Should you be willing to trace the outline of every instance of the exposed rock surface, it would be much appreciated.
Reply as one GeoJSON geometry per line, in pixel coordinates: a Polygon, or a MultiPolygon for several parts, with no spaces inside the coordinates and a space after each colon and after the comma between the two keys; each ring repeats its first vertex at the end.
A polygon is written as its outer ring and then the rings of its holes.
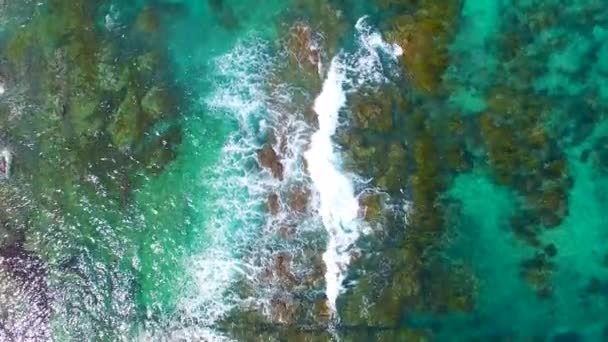
{"type": "Polygon", "coordinates": [[[280,160],[278,155],[270,144],[265,144],[263,148],[258,151],[258,160],[261,166],[269,169],[273,176],[279,180],[283,180],[283,171],[284,173],[283,165],[280,160]]]}

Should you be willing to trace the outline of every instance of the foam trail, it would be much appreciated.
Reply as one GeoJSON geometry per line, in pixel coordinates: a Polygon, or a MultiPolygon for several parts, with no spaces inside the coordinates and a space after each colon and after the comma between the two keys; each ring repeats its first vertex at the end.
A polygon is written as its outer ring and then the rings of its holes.
{"type": "MultiPolygon", "coordinates": [[[[187,275],[175,313],[168,323],[170,328],[168,340],[227,341],[232,340],[216,328],[216,324],[242,303],[243,299],[233,287],[238,281],[250,279],[257,269],[242,257],[243,250],[254,242],[263,226],[263,214],[260,210],[265,203],[267,188],[272,188],[274,181],[268,174],[252,171],[256,158],[256,151],[260,148],[258,126],[261,120],[267,119],[266,101],[267,96],[262,88],[268,70],[273,62],[272,57],[268,55],[265,43],[253,37],[239,43],[230,51],[211,62],[213,90],[200,100],[206,113],[234,125],[235,129],[227,139],[216,162],[201,169],[199,183],[201,191],[205,191],[202,196],[189,199],[193,211],[201,213],[204,218],[200,223],[204,226],[199,236],[202,246],[200,252],[184,259],[184,266],[187,275]]],[[[143,341],[162,339],[154,334],[146,334],[139,339],[143,341]]],[[[196,142],[199,137],[193,136],[196,142]]]]}
{"type": "Polygon", "coordinates": [[[358,36],[359,50],[351,55],[341,54],[333,58],[321,91],[314,103],[313,109],[318,116],[319,128],[312,136],[309,150],[305,152],[309,173],[318,196],[319,212],[328,235],[327,247],[323,257],[326,268],[325,278],[327,303],[332,313],[336,312],[336,300],[342,289],[342,284],[346,276],[351,257],[349,251],[354,245],[362,232],[362,222],[359,218],[359,203],[354,190],[353,181],[339,170],[340,158],[335,151],[332,138],[337,129],[340,110],[346,105],[346,92],[352,92],[364,84],[379,84],[387,81],[383,74],[384,72],[378,51],[385,53],[394,60],[404,52],[398,45],[385,43],[380,34],[367,25],[364,17],[357,21],[356,28],[358,36]]]}
{"type": "Polygon", "coordinates": [[[346,96],[343,86],[345,78],[344,70],[337,56],[332,61],[320,95],[316,98],[313,109],[318,116],[319,128],[311,138],[310,148],[305,154],[311,178],[319,196],[320,205],[319,212],[328,234],[327,251],[322,255],[326,268],[325,279],[328,304],[331,310],[335,312],[335,303],[340,291],[350,257],[347,252],[348,248],[354,244],[359,235],[357,231],[358,201],[355,196],[352,182],[336,168],[338,157],[335,153],[332,138],[337,128],[339,111],[346,104],[346,96]]]}
{"type": "MultiPolygon", "coordinates": [[[[206,214],[202,239],[206,243],[198,254],[185,259],[188,282],[178,306],[180,318],[175,324],[170,340],[230,341],[230,338],[216,328],[216,324],[230,315],[231,310],[246,309],[258,309],[265,314],[270,311],[270,300],[277,290],[276,283],[266,284],[260,281],[261,275],[274,261],[271,247],[277,232],[272,231],[288,213],[282,213],[271,219],[265,209],[269,193],[288,193],[291,185],[303,183],[308,180],[301,161],[302,152],[307,144],[310,128],[294,114],[280,106],[280,102],[289,103],[292,96],[290,87],[278,85],[271,90],[265,87],[276,58],[270,53],[266,42],[253,37],[239,43],[230,51],[214,60],[214,90],[201,99],[208,110],[207,115],[215,115],[218,119],[229,120],[236,127],[225,143],[217,162],[201,170],[201,181],[208,193],[193,202],[192,208],[206,214]],[[269,170],[257,168],[258,158],[257,154],[266,142],[265,131],[272,131],[277,140],[275,150],[280,151],[284,180],[280,181],[274,178],[269,170]],[[240,282],[255,289],[255,293],[243,295],[234,285],[240,282]],[[196,320],[196,326],[182,326],[181,321],[196,320]]],[[[291,251],[294,256],[298,251],[291,251]]]]}

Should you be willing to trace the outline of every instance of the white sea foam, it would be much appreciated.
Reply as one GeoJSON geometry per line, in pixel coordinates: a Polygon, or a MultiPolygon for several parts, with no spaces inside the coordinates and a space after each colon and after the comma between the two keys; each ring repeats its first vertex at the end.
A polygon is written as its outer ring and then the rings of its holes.
{"type": "Polygon", "coordinates": [[[263,221],[264,192],[273,182],[272,178],[255,170],[256,154],[258,147],[259,127],[266,116],[265,103],[267,98],[262,89],[262,78],[271,61],[264,53],[265,46],[260,42],[254,41],[248,44],[240,43],[231,51],[217,58],[211,65],[214,72],[214,91],[201,102],[207,110],[206,115],[212,115],[218,120],[235,123],[237,128],[224,144],[217,163],[201,170],[200,180],[205,191],[200,198],[192,200],[191,207],[207,216],[199,239],[205,243],[200,253],[189,258],[184,262],[189,281],[183,290],[182,297],[178,304],[178,314],[181,318],[172,323],[171,339],[190,339],[214,341],[230,340],[215,330],[215,324],[243,300],[232,288],[239,279],[245,279],[255,272],[255,267],[242,258],[241,252],[258,234],[263,221]],[[183,320],[197,322],[192,325],[183,325],[183,320]]]}
{"type": "Polygon", "coordinates": [[[403,54],[403,49],[397,43],[389,43],[384,40],[379,32],[366,22],[367,16],[364,16],[357,21],[355,27],[359,34],[358,39],[362,47],[379,60],[380,57],[376,50],[381,50],[382,52],[395,59],[403,54]]]}
{"type": "MultiPolygon", "coordinates": [[[[331,139],[338,127],[340,109],[346,104],[348,94],[364,84],[378,84],[386,81],[380,55],[397,56],[400,49],[387,43],[361,19],[357,24],[359,49],[351,54],[341,53],[332,60],[321,92],[314,102],[314,110],[318,116],[319,129],[311,135],[311,129],[292,105],[294,90],[287,85],[269,85],[271,65],[278,61],[268,54],[264,43],[254,39],[237,45],[231,52],[217,59],[213,65],[216,74],[215,91],[202,102],[217,119],[233,121],[237,128],[227,141],[216,164],[201,171],[201,179],[206,190],[198,202],[193,200],[192,207],[208,215],[204,223],[202,240],[207,241],[202,251],[186,261],[190,282],[186,284],[183,299],[177,304],[180,317],[175,324],[171,338],[180,339],[226,340],[225,336],[214,330],[215,325],[233,309],[247,305],[271,316],[270,300],[280,289],[273,281],[260,282],[260,276],[272,261],[272,253],[286,249],[295,258],[303,241],[290,241],[281,246],[271,245],[281,222],[293,223],[294,218],[303,229],[325,229],[328,235],[323,261],[327,267],[325,277],[328,302],[333,311],[350,262],[350,251],[364,229],[359,217],[359,205],[353,182],[356,176],[343,173],[340,169],[341,161],[331,139]],[[305,218],[290,212],[283,200],[293,184],[306,187],[311,180],[315,188],[312,206],[319,215],[305,218]],[[264,133],[273,132],[275,151],[280,154],[280,160],[284,168],[283,182],[273,178],[270,172],[257,166],[257,152],[262,146],[264,133]],[[264,209],[268,195],[273,192],[280,195],[281,212],[272,218],[264,209]],[[252,298],[244,298],[234,287],[240,279],[253,287],[252,298]],[[189,326],[181,324],[183,320],[197,322],[189,326]],[[304,157],[308,167],[304,169],[304,157]]],[[[292,272],[305,272],[304,265],[293,265],[292,272]]]]}
{"type": "Polygon", "coordinates": [[[332,60],[320,95],[315,99],[314,110],[318,114],[319,130],[312,135],[310,148],[305,154],[308,164],[309,172],[319,196],[319,211],[328,234],[327,249],[323,256],[326,267],[325,279],[326,283],[326,296],[331,309],[335,312],[335,303],[341,288],[345,275],[346,268],[350,261],[348,250],[358,238],[358,224],[357,219],[359,209],[352,182],[337,169],[337,156],[334,151],[332,139],[337,127],[339,111],[346,104],[346,95],[343,89],[345,74],[338,57],[332,60]]]}
{"type": "Polygon", "coordinates": [[[205,246],[201,252],[185,261],[190,280],[179,304],[179,314],[187,320],[194,318],[197,326],[184,327],[178,321],[171,337],[220,341],[227,338],[213,329],[215,324],[236,307],[249,306],[269,314],[271,290],[258,283],[258,277],[271,260],[272,249],[267,246],[276,234],[265,234],[272,229],[277,229],[277,222],[288,217],[283,213],[271,219],[264,209],[269,194],[286,192],[291,183],[305,182],[306,175],[302,160],[302,152],[305,148],[308,125],[278,103],[290,103],[292,89],[287,86],[278,85],[271,90],[267,87],[270,69],[277,60],[268,54],[266,44],[254,38],[238,44],[233,50],[217,59],[212,65],[216,75],[214,92],[203,100],[204,105],[216,119],[235,123],[236,129],[226,142],[217,163],[201,171],[201,180],[207,190],[198,203],[191,203],[194,209],[210,215],[204,224],[202,240],[206,241],[205,246]],[[269,171],[258,166],[257,154],[268,131],[272,132],[275,138],[274,150],[280,150],[284,181],[276,180],[269,171]],[[256,290],[252,298],[246,298],[233,287],[241,280],[256,290]]]}
{"type": "Polygon", "coordinates": [[[346,68],[349,81],[346,83],[356,88],[366,84],[371,85],[383,83],[388,81],[386,76],[388,72],[382,62],[382,57],[386,57],[393,62],[404,52],[398,44],[391,44],[384,41],[380,33],[376,30],[366,21],[367,17],[362,17],[357,22],[355,26],[358,46],[358,50],[345,58],[343,62],[346,68]]]}
{"type": "Polygon", "coordinates": [[[359,46],[357,51],[351,54],[344,52],[333,58],[321,91],[314,103],[314,110],[318,116],[319,128],[312,136],[309,150],[304,153],[308,163],[308,169],[318,197],[318,210],[328,235],[327,247],[323,257],[326,267],[326,296],[330,309],[335,312],[337,299],[343,288],[342,284],[345,279],[351,259],[350,251],[364,230],[364,225],[359,216],[359,203],[353,184],[353,176],[343,173],[340,169],[341,160],[335,149],[332,139],[338,126],[340,110],[346,105],[348,92],[356,92],[359,87],[365,85],[376,85],[386,81],[379,51],[393,58],[402,53],[401,47],[384,42],[379,34],[366,24],[364,16],[356,24],[359,46]]]}

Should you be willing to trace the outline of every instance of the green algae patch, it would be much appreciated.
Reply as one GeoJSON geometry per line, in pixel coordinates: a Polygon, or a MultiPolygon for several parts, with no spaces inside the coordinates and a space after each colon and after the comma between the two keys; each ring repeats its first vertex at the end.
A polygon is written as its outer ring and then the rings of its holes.
{"type": "Polygon", "coordinates": [[[452,38],[456,20],[458,16],[459,2],[454,0],[448,3],[429,0],[422,1],[417,5],[414,13],[398,16],[392,20],[392,29],[388,34],[388,38],[401,46],[404,52],[401,58],[404,75],[410,76],[415,87],[422,92],[433,93],[437,91],[442,80],[442,76],[449,63],[448,45],[452,38]]]}
{"type": "Polygon", "coordinates": [[[412,214],[408,217],[409,235],[406,240],[406,244],[415,250],[417,254],[422,254],[427,248],[432,248],[439,239],[443,231],[444,219],[443,214],[438,203],[439,195],[444,187],[439,166],[437,148],[433,141],[432,136],[427,133],[419,137],[414,148],[414,157],[416,164],[416,170],[411,179],[413,203],[412,214]]]}
{"type": "Polygon", "coordinates": [[[608,126],[605,120],[598,124],[588,139],[578,146],[568,150],[568,163],[573,175],[573,186],[569,194],[569,214],[556,229],[546,232],[543,236],[543,242],[554,247],[553,259],[557,267],[554,278],[559,282],[559,286],[555,286],[555,295],[574,301],[570,296],[574,293],[584,293],[588,290],[593,291],[589,285],[594,283],[594,279],[602,279],[608,274],[604,254],[606,242],[602,235],[603,228],[608,220],[605,208],[606,200],[603,194],[608,188],[608,181],[598,160],[591,157],[581,159],[581,154],[586,150],[597,151],[595,144],[603,139],[608,126]],[[573,272],[584,272],[585,276],[574,279],[569,279],[568,275],[573,272]]]}
{"type": "MultiPolygon", "coordinates": [[[[49,271],[47,280],[50,287],[62,290],[64,294],[50,323],[56,335],[79,339],[87,338],[110,339],[117,335],[130,336],[129,330],[145,310],[135,304],[137,296],[156,296],[146,282],[148,276],[136,272],[163,238],[171,240],[171,236],[159,236],[160,226],[150,227],[146,233],[153,238],[144,239],[137,232],[145,225],[133,204],[133,197],[145,180],[158,175],[174,158],[173,150],[181,140],[181,129],[171,119],[176,116],[179,90],[167,75],[169,65],[164,51],[159,51],[157,37],[139,41],[129,57],[121,53],[121,42],[97,25],[99,5],[83,1],[50,1],[37,8],[30,20],[17,30],[8,32],[6,39],[2,41],[7,63],[2,64],[19,82],[20,91],[29,103],[10,122],[16,128],[8,132],[19,161],[15,167],[15,178],[22,192],[30,194],[33,207],[23,211],[28,228],[21,233],[23,248],[41,258],[49,271]],[[121,300],[117,301],[117,291],[122,291],[121,300]],[[93,323],[105,321],[104,326],[93,323]],[[154,137],[148,137],[154,128],[154,137]]],[[[167,257],[156,267],[166,269],[176,267],[177,260],[167,257]]],[[[181,254],[176,244],[170,247],[173,256],[181,254]]],[[[169,303],[169,299],[162,297],[158,302],[169,303]]]]}
{"type": "Polygon", "coordinates": [[[359,99],[359,101],[354,101],[352,110],[354,117],[355,125],[363,129],[371,129],[380,132],[388,132],[393,128],[393,124],[391,103],[387,101],[379,103],[375,103],[371,101],[367,101],[359,99]]]}
{"type": "MultiPolygon", "coordinates": [[[[7,31],[2,42],[8,71],[33,84],[23,94],[37,103],[20,114],[28,124],[20,124],[8,105],[0,111],[5,127],[11,127],[11,140],[23,141],[16,163],[16,180],[28,186],[17,190],[14,183],[0,187],[0,196],[8,205],[26,208],[16,213],[0,205],[0,215],[15,224],[0,227],[0,246],[12,245],[21,234],[27,251],[36,251],[52,268],[51,284],[71,289],[59,306],[66,311],[52,324],[56,340],[112,339],[117,336],[134,336],[133,326],[160,328],[176,310],[176,302],[190,276],[183,271],[183,257],[207,248],[206,222],[217,209],[210,203],[227,196],[208,183],[192,185],[208,175],[233,127],[204,110],[176,119],[185,102],[171,78],[178,77],[190,86],[189,94],[206,93],[207,60],[230,47],[239,37],[251,34],[250,24],[258,21],[264,38],[269,31],[281,31],[276,47],[285,59],[268,87],[273,95],[286,82],[303,91],[293,98],[276,100],[274,108],[292,113],[308,106],[322,85],[323,66],[347,39],[354,12],[370,9],[370,20],[386,31],[384,36],[403,47],[399,76],[391,75],[391,88],[349,95],[348,126],[338,131],[338,142],[346,153],[344,168],[365,177],[378,192],[359,196],[363,219],[372,225],[373,235],[361,238],[362,252],[355,252],[346,292],[338,298],[339,326],[330,334],[328,310],[318,292],[303,296],[295,310],[279,299],[271,304],[280,309],[269,318],[247,308],[237,308],[217,326],[236,339],[307,341],[363,341],[606,340],[605,298],[608,293],[608,257],[605,231],[608,151],[605,127],[608,63],[606,12],[601,1],[485,1],[377,0],[379,14],[371,4],[343,4],[321,0],[297,0],[289,17],[277,27],[268,21],[283,7],[276,2],[252,7],[249,1],[152,2],[125,7],[126,26],[116,28],[122,37],[102,31],[95,3],[53,1],[40,6],[20,30],[7,31]],[[166,74],[168,53],[183,72],[178,76],[166,74]],[[33,192],[34,203],[23,203],[22,193],[33,192]],[[176,29],[165,43],[167,21],[176,29]],[[157,47],[170,44],[169,53],[157,47]]],[[[197,326],[199,316],[183,324],[197,326]]],[[[314,112],[308,111],[310,122],[314,127],[314,112]]],[[[253,290],[239,288],[247,297],[253,290]]],[[[304,279],[305,287],[316,280],[304,279]]]]}
{"type": "MultiPolygon", "coordinates": [[[[604,120],[605,104],[605,11],[599,2],[574,1],[566,5],[557,1],[462,1],[450,25],[430,24],[429,13],[420,13],[430,1],[377,1],[383,10],[394,10],[398,15],[385,22],[391,40],[403,47],[402,76],[410,79],[414,89],[408,97],[408,107],[417,111],[393,112],[393,122],[401,136],[406,162],[402,170],[410,180],[402,189],[410,201],[406,224],[391,223],[384,229],[395,238],[369,244],[383,250],[383,257],[368,256],[364,270],[381,270],[383,277],[369,275],[354,266],[356,285],[343,296],[341,317],[354,324],[388,327],[431,327],[430,340],[500,340],[545,339],[602,340],[606,338],[606,323],[587,319],[606,309],[603,301],[597,302],[606,293],[605,237],[601,237],[606,220],[601,208],[605,207],[606,148],[605,130],[594,130],[604,120]],[[461,270],[463,275],[446,273],[445,268],[461,270]]],[[[372,121],[354,111],[353,126],[364,134],[344,134],[352,159],[363,161],[357,169],[370,171],[377,186],[381,167],[374,156],[387,153],[382,143],[394,137],[386,132],[381,140],[369,133],[372,121]]],[[[369,106],[363,114],[381,118],[378,106],[369,106]]]]}
{"type": "Polygon", "coordinates": [[[139,120],[141,109],[138,99],[131,91],[129,91],[115,113],[115,117],[108,129],[114,143],[120,150],[127,151],[137,142],[142,138],[142,135],[137,133],[138,131],[139,120]]]}
{"type": "Polygon", "coordinates": [[[340,132],[338,137],[339,143],[347,150],[347,166],[366,176],[372,177],[376,186],[382,190],[391,193],[397,193],[407,186],[408,181],[407,172],[410,168],[411,152],[402,139],[403,130],[401,126],[407,107],[406,99],[403,98],[395,85],[388,85],[377,89],[353,94],[349,100],[350,119],[352,126],[348,131],[340,132]]]}
{"type": "Polygon", "coordinates": [[[497,89],[493,95],[491,102],[491,111],[479,116],[479,124],[481,128],[481,135],[488,152],[488,159],[493,169],[497,182],[501,184],[510,186],[526,196],[531,210],[535,211],[535,215],[540,218],[543,225],[550,227],[557,226],[568,212],[567,193],[570,186],[570,180],[564,154],[559,148],[556,141],[544,127],[545,120],[543,103],[536,103],[525,98],[518,97],[514,92],[497,89]]]}

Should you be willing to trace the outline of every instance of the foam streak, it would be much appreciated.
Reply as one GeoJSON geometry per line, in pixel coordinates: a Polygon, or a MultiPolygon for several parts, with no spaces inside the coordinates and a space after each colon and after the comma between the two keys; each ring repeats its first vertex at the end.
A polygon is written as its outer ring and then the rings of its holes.
{"type": "Polygon", "coordinates": [[[365,84],[372,85],[386,82],[379,52],[383,52],[394,60],[404,52],[398,45],[386,43],[378,32],[372,29],[365,21],[366,17],[361,17],[355,26],[358,36],[359,50],[352,55],[342,54],[333,58],[321,91],[315,101],[313,108],[318,117],[319,129],[312,136],[309,150],[305,152],[309,173],[318,196],[319,205],[318,210],[328,235],[327,248],[323,256],[325,265],[326,295],[329,308],[335,314],[337,297],[343,289],[342,284],[346,277],[351,258],[350,251],[363,231],[362,220],[358,217],[359,205],[352,180],[339,170],[340,158],[336,153],[332,139],[337,129],[340,110],[346,105],[346,93],[357,91],[358,87],[365,84]]]}
{"type": "Polygon", "coordinates": [[[346,96],[343,86],[345,78],[344,69],[340,62],[339,57],[335,57],[332,61],[321,92],[315,101],[313,110],[318,114],[319,130],[312,135],[310,148],[305,154],[310,175],[319,197],[319,212],[328,235],[327,249],[323,255],[323,259],[326,266],[325,278],[326,282],[326,294],[329,307],[334,313],[336,300],[341,290],[347,267],[350,262],[348,251],[358,238],[357,219],[359,208],[358,202],[355,196],[352,181],[339,171],[337,167],[338,157],[335,152],[332,138],[337,128],[339,111],[346,104],[346,96]]]}

